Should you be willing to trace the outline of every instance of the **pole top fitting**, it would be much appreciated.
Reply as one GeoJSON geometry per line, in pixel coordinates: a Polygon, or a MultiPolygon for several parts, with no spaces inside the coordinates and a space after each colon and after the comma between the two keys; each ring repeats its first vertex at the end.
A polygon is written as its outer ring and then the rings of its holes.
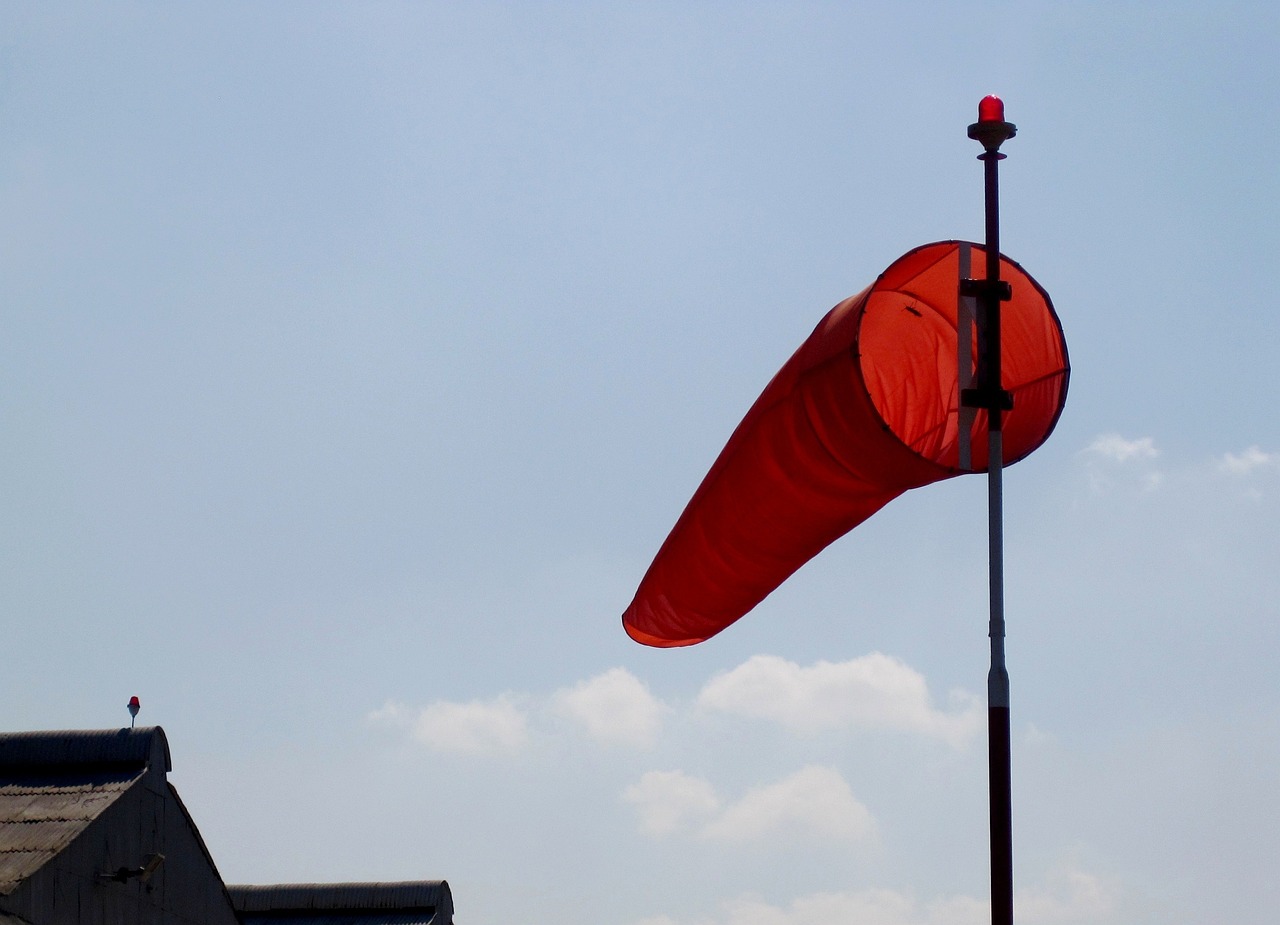
{"type": "Polygon", "coordinates": [[[968,137],[979,141],[984,147],[987,155],[996,153],[1004,141],[1015,136],[1017,126],[1004,120],[1004,103],[998,96],[988,95],[978,103],[978,121],[968,126],[968,137]]]}

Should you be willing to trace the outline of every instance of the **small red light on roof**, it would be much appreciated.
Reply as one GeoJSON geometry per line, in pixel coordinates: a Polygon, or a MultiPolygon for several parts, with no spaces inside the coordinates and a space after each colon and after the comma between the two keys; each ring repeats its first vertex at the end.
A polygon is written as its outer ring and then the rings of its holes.
{"type": "Polygon", "coordinates": [[[140,702],[138,696],[132,696],[129,701],[129,706],[139,706],[140,702]]]}
{"type": "Polygon", "coordinates": [[[978,119],[979,123],[1000,122],[1005,122],[1003,101],[999,97],[992,95],[988,95],[981,100],[978,105],[978,119]]]}

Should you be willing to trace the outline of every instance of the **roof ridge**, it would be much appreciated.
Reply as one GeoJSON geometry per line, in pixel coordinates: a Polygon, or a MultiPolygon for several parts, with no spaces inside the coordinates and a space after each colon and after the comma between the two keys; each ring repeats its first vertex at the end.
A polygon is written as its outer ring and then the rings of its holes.
{"type": "Polygon", "coordinates": [[[302,883],[259,885],[226,885],[236,910],[243,913],[253,912],[358,910],[427,909],[445,910],[451,918],[453,908],[450,888],[446,880],[413,880],[334,883],[302,883]]]}
{"type": "Polygon", "coordinates": [[[65,730],[0,733],[0,773],[11,773],[17,769],[39,769],[68,768],[87,765],[160,770],[167,773],[172,769],[167,739],[161,726],[100,730],[65,730]]]}

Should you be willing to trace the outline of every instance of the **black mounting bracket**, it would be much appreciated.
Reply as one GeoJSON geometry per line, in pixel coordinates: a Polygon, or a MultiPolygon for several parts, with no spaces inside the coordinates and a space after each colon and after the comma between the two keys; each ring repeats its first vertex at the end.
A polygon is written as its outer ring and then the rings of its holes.
{"type": "MultiPolygon", "coordinates": [[[[979,121],[968,126],[968,138],[981,142],[987,154],[995,154],[1002,143],[1016,135],[1016,126],[1012,123],[1007,122],[1002,121],[979,121]]],[[[998,159],[1003,159],[1002,155],[997,155],[998,159]]]]}
{"type": "Polygon", "coordinates": [[[1013,407],[1013,397],[1010,391],[1002,389],[978,388],[961,389],[961,406],[980,409],[1010,411],[1013,407]]]}
{"type": "Polygon", "coordinates": [[[1012,290],[1009,282],[1001,279],[994,280],[965,278],[960,281],[960,295],[980,298],[993,298],[999,301],[1010,301],[1012,297],[1012,290]]]}

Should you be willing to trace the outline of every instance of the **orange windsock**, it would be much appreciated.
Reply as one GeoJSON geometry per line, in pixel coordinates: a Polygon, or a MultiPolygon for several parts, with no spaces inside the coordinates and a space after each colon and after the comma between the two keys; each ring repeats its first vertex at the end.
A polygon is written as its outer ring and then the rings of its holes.
{"type": "MultiPolygon", "coordinates": [[[[918,247],[894,262],[869,288],[834,307],[775,376],[739,424],[656,555],[623,619],[626,632],[639,643],[662,647],[692,645],[710,638],[747,613],[803,564],[904,491],[966,472],[986,470],[986,411],[960,408],[959,389],[971,383],[975,364],[967,345],[975,343],[973,316],[959,296],[959,279],[985,263],[983,246],[950,240],[918,247]]],[[[1070,373],[1062,329],[1047,294],[1020,266],[1002,255],[1000,277],[1011,286],[1012,298],[1001,305],[1002,387],[1013,395],[1013,408],[1003,415],[1003,459],[1006,466],[1025,457],[1049,437],[1063,408],[1070,373]]]]}

